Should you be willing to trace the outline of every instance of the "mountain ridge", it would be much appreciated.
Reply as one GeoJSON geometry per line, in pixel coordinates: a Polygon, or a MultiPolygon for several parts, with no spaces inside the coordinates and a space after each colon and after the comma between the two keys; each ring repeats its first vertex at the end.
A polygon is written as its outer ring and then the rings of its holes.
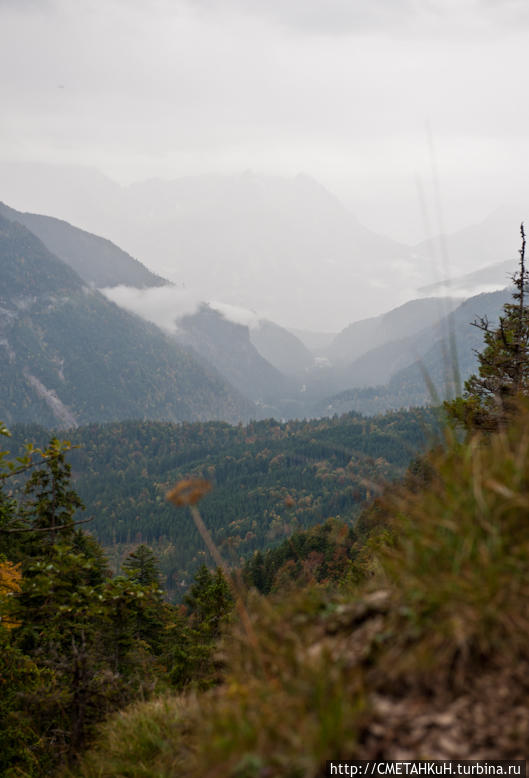
{"type": "Polygon", "coordinates": [[[63,220],[41,214],[23,213],[0,202],[0,215],[9,220],[21,224],[39,238],[49,251],[75,270],[84,281],[97,287],[109,287],[121,284],[139,288],[150,286],[160,286],[170,283],[151,272],[141,263],[123,251],[111,241],[76,227],[63,220]]]}
{"type": "Polygon", "coordinates": [[[116,420],[135,417],[172,420],[220,418],[236,422],[253,416],[253,405],[227,384],[213,368],[206,368],[156,327],[114,305],[95,290],[88,287],[70,267],[49,252],[41,241],[23,226],[0,216],[0,256],[4,282],[0,292],[0,345],[4,353],[3,368],[4,378],[0,395],[0,415],[6,423],[37,421],[54,427],[58,422],[64,427],[95,421],[116,420]]]}

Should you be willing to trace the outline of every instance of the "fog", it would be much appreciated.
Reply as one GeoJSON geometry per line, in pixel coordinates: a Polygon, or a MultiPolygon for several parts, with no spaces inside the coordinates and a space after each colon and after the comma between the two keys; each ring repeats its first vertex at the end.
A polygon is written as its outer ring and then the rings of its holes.
{"type": "MultiPolygon", "coordinates": [[[[449,233],[480,222],[506,202],[512,214],[514,240],[494,262],[511,256],[528,191],[526,179],[528,101],[524,100],[529,13],[525,0],[304,0],[155,0],[149,4],[134,0],[78,0],[0,0],[0,96],[3,108],[0,131],[0,199],[17,208],[48,213],[109,237],[198,296],[255,309],[259,315],[282,317],[284,324],[322,328],[329,313],[328,330],[388,305],[391,295],[381,299],[377,291],[387,267],[408,262],[403,280],[388,275],[382,282],[395,287],[396,304],[414,291],[416,284],[434,282],[437,270],[416,267],[424,260],[394,247],[383,267],[353,248],[354,279],[346,279],[354,299],[348,312],[344,295],[339,315],[333,316],[335,287],[324,285],[318,316],[308,318],[294,301],[290,315],[267,296],[244,295],[245,274],[238,274],[239,287],[230,297],[217,283],[191,291],[193,257],[187,238],[168,262],[169,242],[155,250],[152,230],[141,231],[137,211],[124,210],[114,187],[157,178],[167,181],[214,175],[234,178],[249,170],[262,177],[292,179],[302,172],[323,185],[361,225],[399,244],[413,245],[443,230],[449,233]],[[49,166],[58,173],[21,175],[20,163],[38,171],[37,165],[49,166]],[[75,171],[81,166],[98,182],[91,188],[75,171]],[[78,188],[65,185],[70,170],[78,188]]],[[[324,258],[317,252],[291,258],[320,283],[318,268],[324,258]]],[[[451,269],[456,274],[477,269],[480,257],[473,255],[466,266],[451,269]]],[[[507,234],[498,228],[499,245],[507,234]]],[[[150,216],[142,204],[140,217],[150,216]]]]}
{"type": "Polygon", "coordinates": [[[207,303],[211,308],[221,313],[224,318],[234,323],[253,328],[259,326],[259,318],[255,312],[219,301],[200,299],[191,293],[170,285],[145,289],[141,289],[121,285],[100,290],[109,300],[149,321],[172,335],[178,331],[178,319],[196,313],[201,304],[207,303]]]}
{"type": "Polygon", "coordinates": [[[121,285],[114,287],[100,290],[109,300],[151,322],[167,332],[172,333],[176,332],[177,328],[176,320],[181,317],[196,312],[201,301],[189,292],[169,286],[141,289],[121,285]]]}

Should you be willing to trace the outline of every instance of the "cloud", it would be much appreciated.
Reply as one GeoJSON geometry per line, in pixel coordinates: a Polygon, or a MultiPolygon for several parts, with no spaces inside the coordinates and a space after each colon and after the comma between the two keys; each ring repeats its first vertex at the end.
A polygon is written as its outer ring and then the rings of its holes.
{"type": "Polygon", "coordinates": [[[413,0],[343,0],[266,0],[231,0],[221,3],[217,0],[193,0],[194,7],[220,16],[228,14],[244,17],[260,18],[297,31],[324,34],[340,34],[405,24],[414,11],[414,4],[413,0]]]}
{"type": "Polygon", "coordinates": [[[0,0],[0,12],[7,9],[9,10],[22,11],[32,10],[47,11],[50,9],[53,0],[0,0]]]}
{"type": "Polygon", "coordinates": [[[518,24],[529,21],[529,10],[526,0],[368,0],[274,0],[181,0],[181,5],[213,16],[220,20],[232,17],[261,20],[301,34],[334,35],[358,35],[384,32],[409,34],[422,33],[457,35],[458,31],[470,32],[483,31],[488,27],[497,32],[497,23],[516,29],[518,24]]]}
{"type": "Polygon", "coordinates": [[[100,290],[107,298],[121,307],[142,317],[168,332],[174,333],[177,329],[176,320],[185,315],[194,313],[198,309],[200,301],[196,295],[173,286],[168,286],[145,289],[140,289],[122,285],[100,290]]]}
{"type": "Polygon", "coordinates": [[[494,21],[498,21],[505,25],[516,27],[520,24],[526,25],[529,21],[529,7],[526,0],[479,0],[478,7],[479,12],[486,15],[489,20],[494,21]]]}
{"type": "MultiPolygon", "coordinates": [[[[0,99],[4,109],[0,126],[0,161],[25,161],[94,166],[122,184],[151,177],[173,178],[213,173],[238,173],[247,168],[274,175],[311,174],[342,198],[362,222],[377,229],[382,215],[385,229],[401,240],[418,241],[425,231],[418,221],[415,175],[427,180],[430,173],[424,127],[428,120],[435,135],[449,228],[457,228],[482,216],[516,186],[525,186],[522,160],[527,158],[528,103],[524,100],[528,0],[262,0],[77,0],[0,0],[0,68],[10,76],[0,84],[0,99]]],[[[13,197],[5,180],[0,182],[0,200],[13,197]]],[[[22,211],[30,208],[31,190],[18,202],[22,211]]]]}
{"type": "MultiPolygon", "coordinates": [[[[461,286],[446,284],[438,285],[435,289],[424,295],[426,297],[447,298],[457,298],[462,300],[477,296],[482,294],[486,294],[502,290],[506,288],[505,283],[499,282],[494,283],[484,283],[472,285],[461,286]]],[[[418,296],[421,295],[419,290],[418,296]]]]}
{"type": "Polygon", "coordinates": [[[251,310],[225,303],[214,301],[209,302],[210,307],[218,312],[226,319],[236,324],[248,327],[252,329],[259,327],[260,321],[258,314],[251,310]]]}
{"type": "Polygon", "coordinates": [[[175,333],[178,329],[177,320],[184,316],[196,313],[201,306],[205,304],[222,315],[226,319],[232,322],[252,329],[259,326],[260,318],[254,311],[218,301],[205,302],[196,294],[170,285],[161,287],[142,289],[121,285],[98,290],[114,303],[154,324],[169,333],[175,333]]]}

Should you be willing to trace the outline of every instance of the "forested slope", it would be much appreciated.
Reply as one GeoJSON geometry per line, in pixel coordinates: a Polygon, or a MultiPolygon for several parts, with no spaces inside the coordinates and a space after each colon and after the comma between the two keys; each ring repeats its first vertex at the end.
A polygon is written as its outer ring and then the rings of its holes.
{"type": "Polygon", "coordinates": [[[208,370],[189,352],[174,342],[157,328],[119,308],[93,289],[89,289],[72,269],[48,251],[41,241],[25,228],[0,216],[0,263],[2,270],[2,284],[0,288],[0,353],[3,365],[3,378],[0,390],[0,419],[9,424],[38,421],[49,426],[71,427],[92,421],[106,421],[130,418],[148,418],[173,420],[217,418],[233,421],[251,418],[253,406],[226,383],[213,369],[208,370]]]}
{"type": "MultiPolygon", "coordinates": [[[[271,420],[236,426],[220,423],[186,423],[178,425],[149,422],[128,422],[82,427],[69,433],[72,444],[80,447],[71,454],[76,488],[94,519],[90,527],[118,565],[124,553],[143,541],[157,551],[169,590],[183,590],[200,563],[209,562],[196,529],[185,511],[178,512],[165,501],[165,493],[176,481],[189,476],[201,476],[213,482],[214,488],[201,504],[202,516],[231,564],[280,542],[294,531],[314,525],[334,516],[351,522],[367,498],[374,495],[384,482],[399,477],[415,454],[429,442],[437,412],[426,409],[409,412],[397,412],[369,420],[352,413],[340,418],[284,423],[271,420]]],[[[15,427],[13,446],[25,439],[44,442],[49,433],[39,428],[15,427]]]]}
{"type": "Polygon", "coordinates": [[[97,287],[106,287],[121,284],[139,288],[165,285],[168,281],[151,272],[143,265],[110,241],[75,227],[65,221],[47,216],[17,211],[0,202],[0,216],[24,226],[42,241],[49,251],[71,267],[84,281],[97,287]]]}
{"type": "Polygon", "coordinates": [[[466,760],[525,759],[529,737],[528,582],[529,545],[527,523],[527,494],[529,415],[526,407],[509,428],[489,438],[473,434],[465,443],[447,434],[446,445],[431,452],[404,484],[388,491],[362,518],[370,533],[367,543],[356,544],[348,571],[334,591],[305,576],[301,590],[281,589],[272,597],[247,596],[249,625],[236,620],[219,646],[223,682],[206,693],[164,697],[123,710],[106,724],[95,747],[70,774],[79,778],[111,778],[117,774],[138,778],[170,778],[180,774],[196,778],[324,778],[328,761],[366,759],[383,765],[383,760],[466,760]]]}

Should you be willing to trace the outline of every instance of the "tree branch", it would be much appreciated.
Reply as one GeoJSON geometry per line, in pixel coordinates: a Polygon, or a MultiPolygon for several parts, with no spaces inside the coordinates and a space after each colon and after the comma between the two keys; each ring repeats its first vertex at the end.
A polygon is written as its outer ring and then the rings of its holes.
{"type": "Polygon", "coordinates": [[[90,522],[96,517],[92,516],[89,518],[75,522],[71,524],[66,524],[54,527],[35,528],[29,527],[30,528],[10,529],[0,528],[0,532],[8,534],[16,533],[31,532],[55,532],[62,529],[74,527],[83,524],[90,522]]]}

